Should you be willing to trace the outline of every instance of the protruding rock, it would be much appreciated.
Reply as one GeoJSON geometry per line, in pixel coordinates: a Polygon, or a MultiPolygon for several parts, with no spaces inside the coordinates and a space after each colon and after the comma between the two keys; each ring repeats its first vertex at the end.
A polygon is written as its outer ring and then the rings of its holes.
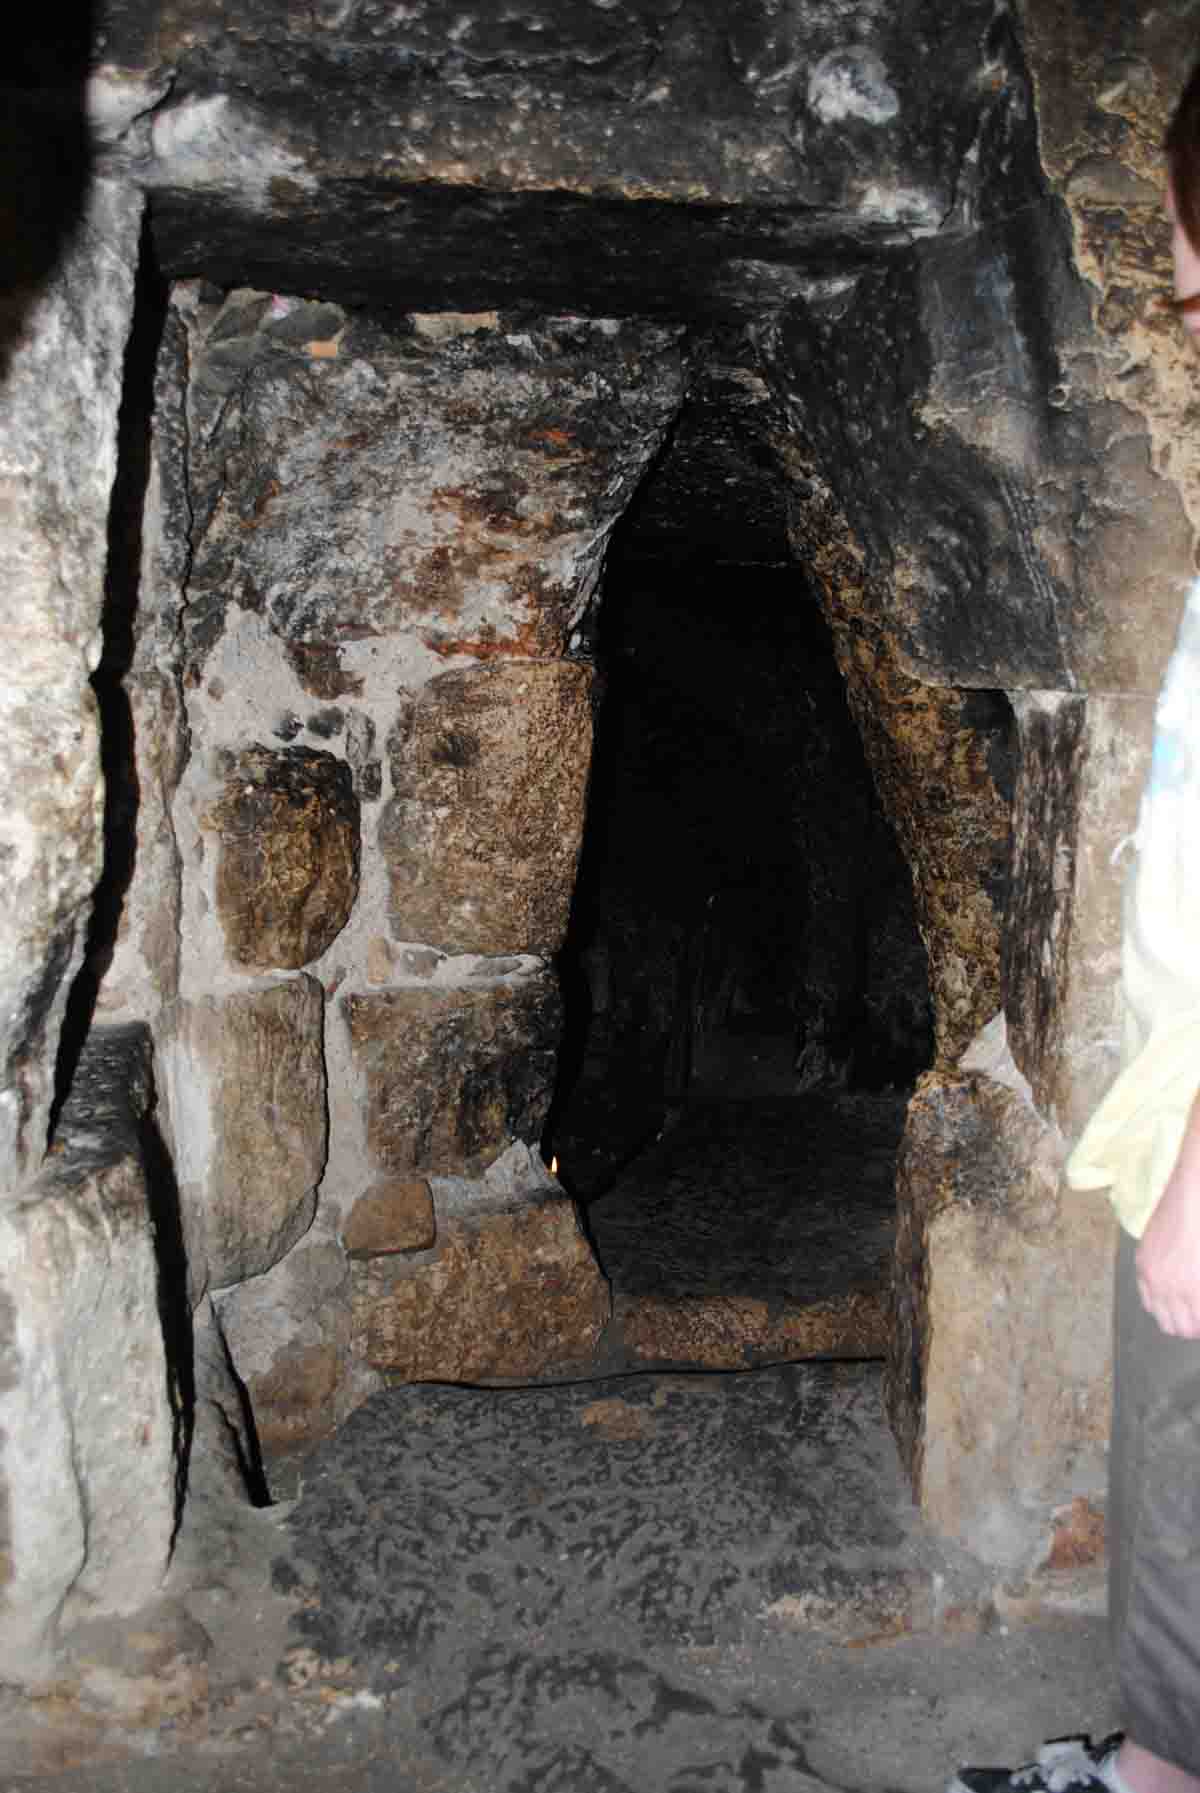
{"type": "Polygon", "coordinates": [[[560,999],[556,981],[548,971],[529,980],[488,983],[477,987],[429,986],[348,995],[343,1003],[353,1056],[365,1079],[367,1143],[379,1168],[399,1177],[411,1172],[474,1175],[499,1156],[513,1140],[538,1141],[552,1092],[560,1025],[560,999]]]}
{"type": "Polygon", "coordinates": [[[345,926],[357,897],[359,874],[359,807],[349,766],[331,754],[303,748],[274,750],[255,744],[238,755],[228,770],[222,795],[210,808],[205,821],[221,838],[216,881],[217,904],[231,959],[238,965],[260,969],[296,969],[320,957],[345,926]]]}
{"type": "Polygon", "coordinates": [[[178,1007],[173,1036],[163,1051],[172,1087],[172,1113],[177,1142],[177,1167],[194,1285],[219,1288],[264,1273],[291,1248],[311,1224],[327,1149],[326,1086],[322,1042],[324,1000],[320,983],[306,976],[286,982],[178,1007]]]}
{"type": "Polygon", "coordinates": [[[564,936],[581,841],[592,736],[591,669],[578,663],[509,661],[446,673],[434,680],[396,725],[389,744],[395,795],[381,820],[380,840],[390,875],[392,929],[399,940],[427,940],[445,949],[486,953],[556,951],[564,936]]]}
{"type": "Polygon", "coordinates": [[[306,1240],[268,1273],[220,1294],[215,1304],[232,1362],[249,1395],[259,1441],[267,1455],[307,1445],[335,1430],[357,1406],[380,1386],[378,1375],[353,1356],[349,1266],[343,1253],[331,1242],[306,1240]]]}
{"type": "Polygon", "coordinates": [[[436,1262],[409,1271],[394,1258],[373,1258],[352,1267],[356,1350],[373,1369],[410,1380],[521,1381],[590,1362],[611,1309],[608,1287],[579,1226],[572,1203],[560,1196],[509,1212],[456,1217],[441,1227],[436,1262]]]}
{"type": "Polygon", "coordinates": [[[342,1236],[343,1245],[349,1257],[365,1258],[424,1249],[434,1246],[436,1238],[436,1218],[431,1190],[427,1180],[395,1178],[379,1182],[361,1196],[348,1217],[342,1236]]]}
{"type": "Polygon", "coordinates": [[[1061,1300],[1062,1266],[1069,1259],[1076,1286],[1107,1290],[1111,1276],[1112,1217],[1104,1200],[1059,1191],[1062,1139],[1015,1089],[984,1077],[931,1074],[923,1079],[911,1104],[899,1162],[895,1321],[887,1383],[888,1411],[922,1514],[938,1531],[1017,1576],[1034,1572],[1049,1553],[1048,1516],[1064,1487],[1085,1501],[1102,1491],[1108,1415],[1109,1326],[1080,1324],[1077,1305],[1061,1300]]]}
{"type": "MultiPolygon", "coordinates": [[[[101,866],[103,797],[95,700],[88,681],[99,653],[108,515],[115,464],[123,353],[131,313],[142,200],[134,188],[99,180],[85,198],[64,255],[50,257],[24,292],[8,287],[0,320],[0,439],[0,581],[6,594],[0,624],[0,779],[6,796],[0,826],[0,1203],[25,1199],[24,1177],[35,1172],[45,1145],[58,1033],[72,975],[79,962],[88,907],[101,866]]],[[[67,186],[72,158],[60,125],[34,158],[34,168],[61,163],[67,186]]],[[[39,244],[55,243],[54,215],[27,219],[39,244]]],[[[23,259],[28,242],[4,246],[23,259]]]]}
{"type": "Polygon", "coordinates": [[[75,1618],[130,1612],[157,1593],[167,1566],[175,1521],[180,1417],[172,1399],[178,1367],[169,1360],[160,1308],[184,1300],[177,1264],[159,1263],[155,1239],[170,1236],[170,1214],[155,1212],[170,1192],[150,1186],[139,1137],[152,1096],[148,1032],[140,1027],[95,1029],[77,1066],[72,1093],[60,1119],[55,1152],[25,1202],[0,1214],[0,1681],[35,1686],[51,1675],[61,1634],[75,1618]]]}

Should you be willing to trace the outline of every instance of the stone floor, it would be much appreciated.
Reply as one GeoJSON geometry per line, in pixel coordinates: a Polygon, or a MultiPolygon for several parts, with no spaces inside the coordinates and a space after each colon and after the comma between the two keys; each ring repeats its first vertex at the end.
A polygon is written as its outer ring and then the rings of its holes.
{"type": "Polygon", "coordinates": [[[657,1138],[586,1205],[587,1224],[598,1256],[613,1285],[614,1319],[605,1342],[603,1368],[680,1367],[734,1369],[801,1356],[881,1357],[887,1350],[889,1282],[894,1235],[895,1160],[904,1121],[906,1094],[796,1090],[789,1037],[749,1032],[713,1040],[699,1068],[694,1094],[685,1111],[668,1117],[657,1138]]]}
{"type": "MultiPolygon", "coordinates": [[[[718,1371],[645,1370],[533,1389],[399,1388],[377,1396],[299,1467],[289,1498],[258,1512],[198,1493],[162,1609],[127,1627],[98,1627],[77,1652],[77,1684],[31,1706],[0,1698],[0,1792],[42,1783],[49,1793],[353,1793],[818,1793],[824,1788],[903,1793],[941,1787],[956,1761],[1008,1759],[1063,1728],[1109,1729],[1115,1711],[1094,1584],[1050,1581],[1035,1607],[1014,1602],[970,1561],[927,1535],[914,1511],[882,1413],[879,1362],[823,1360],[718,1371]]],[[[822,1253],[842,1296],[880,1277],[887,1236],[881,1167],[895,1148],[896,1102],[802,1099],[789,1135],[771,1055],[722,1076],[592,1215],[628,1320],[638,1301],[762,1304],[774,1322],[827,1297],[809,1275],[822,1253]],[[863,1252],[839,1257],[839,1225],[857,1205],[863,1252]],[[684,1201],[701,1214],[702,1253],[680,1223],[684,1201]],[[753,1210],[767,1233],[756,1257],[744,1221],[753,1210]],[[655,1248],[637,1230],[638,1210],[654,1219],[655,1248]],[[813,1211],[799,1227],[793,1212],[801,1186],[813,1211]]]]}
{"type": "Polygon", "coordinates": [[[907,1793],[941,1785],[956,1759],[1010,1754],[1067,1725],[1107,1726],[1114,1714],[1098,1621],[1064,1614],[1021,1624],[966,1561],[926,1537],[910,1505],[880,1408],[878,1365],[784,1365],[732,1375],[636,1375],[596,1384],[498,1392],[423,1386],[378,1395],[305,1464],[299,1498],[285,1510],[247,1515],[247,1535],[231,1549],[229,1537],[175,1594],[173,1618],[146,1622],[126,1647],[173,1634],[178,1659],[161,1661],[118,1731],[102,1722],[118,1673],[96,1638],[88,1703],[42,1702],[42,1710],[0,1711],[0,1788],[58,1769],[47,1793],[282,1793],[282,1788],[444,1793],[816,1793],[823,1787],[907,1793]]]}

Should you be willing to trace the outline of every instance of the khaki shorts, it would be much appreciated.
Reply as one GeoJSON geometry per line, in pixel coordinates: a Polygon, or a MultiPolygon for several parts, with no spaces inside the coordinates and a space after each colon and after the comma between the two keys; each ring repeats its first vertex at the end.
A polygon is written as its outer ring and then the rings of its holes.
{"type": "Polygon", "coordinates": [[[1195,1775],[1200,1775],[1200,1341],[1168,1338],[1141,1306],[1135,1275],[1136,1242],[1122,1231],[1117,1263],[1115,1317],[1115,1401],[1109,1475],[1110,1626],[1126,1732],[1136,1743],[1195,1775]]]}

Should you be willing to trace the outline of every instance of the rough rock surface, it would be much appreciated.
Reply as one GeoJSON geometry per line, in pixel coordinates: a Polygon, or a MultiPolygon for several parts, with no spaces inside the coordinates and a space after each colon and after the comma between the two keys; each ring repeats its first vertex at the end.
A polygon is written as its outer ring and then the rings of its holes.
{"type": "Polygon", "coordinates": [[[470,1176],[482,1170],[516,1140],[538,1143],[551,1097],[560,1027],[560,1000],[554,976],[544,971],[532,978],[500,982],[494,978],[476,985],[400,988],[346,995],[341,1002],[355,1064],[364,1081],[366,1140],[378,1169],[395,1175],[439,1173],[470,1176]]]}
{"type": "Polygon", "coordinates": [[[98,180],[91,190],[68,252],[45,285],[26,294],[18,332],[11,341],[6,310],[0,403],[0,579],[7,594],[0,636],[5,672],[0,688],[0,781],[21,800],[5,804],[0,826],[0,1203],[23,1198],[23,1179],[37,1167],[45,1147],[59,1028],[72,976],[81,956],[87,904],[100,869],[102,800],[96,707],[88,678],[99,656],[107,517],[114,471],[123,354],[131,313],[142,198],[134,188],[98,180]]]}
{"type": "Polygon", "coordinates": [[[152,23],[141,0],[110,0],[100,95],[135,81],[151,97],[121,147],[128,165],[153,189],[157,252],[168,273],[254,280],[267,290],[306,290],[401,309],[479,309],[520,299],[549,311],[570,308],[679,315],[774,302],[793,291],[816,256],[825,267],[937,230],[951,210],[986,111],[1009,100],[994,72],[996,25],[992,0],[968,0],[951,11],[929,0],[855,12],[807,0],[784,10],[697,0],[683,8],[642,0],[600,6],[565,0],[512,13],[427,0],[391,16],[370,5],[324,11],[299,29],[288,0],[261,0],[246,21],[216,20],[204,0],[192,0],[152,23]]]}
{"type": "Polygon", "coordinates": [[[433,1261],[409,1268],[393,1257],[375,1257],[351,1264],[356,1352],[373,1369],[405,1381],[492,1382],[537,1380],[559,1370],[584,1369],[591,1363],[611,1306],[608,1287],[583,1234],[572,1202],[560,1196],[526,1204],[515,1210],[442,1217],[433,1261]]]}
{"type": "Polygon", "coordinates": [[[348,765],[331,754],[298,747],[275,751],[255,743],[236,755],[226,771],[224,791],[205,819],[221,841],[215,881],[217,905],[231,960],[240,967],[256,969],[297,969],[321,956],[345,926],[359,891],[359,808],[348,765]]]}
{"type": "Polygon", "coordinates": [[[1060,1190],[1062,1140],[1017,1089],[981,1075],[932,1074],[922,1080],[912,1101],[899,1161],[894,1330],[887,1377],[888,1410],[922,1513],[939,1532],[960,1542],[981,1559],[1019,1576],[1029,1574],[1052,1554],[1052,1511],[1069,1499],[1102,1497],[1108,1416],[1109,1325],[1093,1312],[1095,1292],[1110,1285],[1113,1221],[1105,1201],[1060,1190]],[[1060,1296],[1063,1262],[1070,1259],[1072,1286],[1088,1292],[1088,1318],[1060,1296]]]}
{"type": "Polygon", "coordinates": [[[325,997],[317,980],[302,975],[292,980],[176,1006],[170,1017],[171,1034],[161,1051],[170,1088],[176,1163],[194,1289],[220,1288],[264,1273],[288,1251],[311,1225],[327,1150],[326,1077],[322,1048],[325,997]]]}
{"type": "Polygon", "coordinates": [[[343,1252],[331,1242],[306,1239],[270,1270],[218,1295],[215,1304],[230,1358],[249,1395],[258,1441],[266,1454],[288,1452],[328,1435],[380,1385],[380,1378],[354,1355],[349,1265],[343,1252]]]}
{"type": "Polygon", "coordinates": [[[188,560],[183,367],[186,345],[180,324],[143,268],[126,359],[117,477],[112,496],[103,653],[95,681],[101,712],[102,758],[106,784],[105,867],[88,940],[93,973],[99,980],[98,1007],[105,1017],[157,1021],[164,1006],[179,994],[181,865],[171,808],[187,756],[180,620],[188,560]]]}
{"type": "Polygon", "coordinates": [[[365,1258],[430,1248],[435,1244],[437,1227],[432,1192],[425,1179],[394,1179],[378,1182],[362,1195],[351,1210],[342,1232],[342,1242],[348,1256],[365,1258]]]}
{"type": "Polygon", "coordinates": [[[985,691],[961,691],[919,681],[906,671],[878,589],[866,573],[863,551],[837,501],[814,467],[794,449],[788,451],[795,483],[791,522],[794,546],[813,571],[834,638],[835,651],[882,806],[893,825],[911,869],[917,918],[928,954],[937,1059],[952,1063],[999,1005],[1001,917],[1009,863],[1012,720],[1003,698],[985,691]]]}
{"type": "Polygon", "coordinates": [[[200,668],[234,605],[261,613],[312,679],[314,658],[348,642],[407,633],[434,654],[553,656],[561,652],[594,586],[604,539],[679,402],[678,332],[634,322],[608,323],[571,318],[508,325],[497,313],[402,320],[393,331],[334,306],[239,289],[216,305],[199,286],[179,294],[191,330],[192,532],[188,630],[193,665],[200,668]]]}
{"type": "Polygon", "coordinates": [[[591,748],[591,668],[579,663],[515,661],[444,673],[432,681],[400,718],[388,742],[394,795],[380,822],[379,839],[389,874],[391,924],[397,939],[427,941],[447,951],[551,953],[561,945],[566,928],[582,834],[591,748]]]}
{"type": "MultiPolygon", "coordinates": [[[[150,1183],[141,1140],[153,1094],[148,1033],[135,1027],[94,1030],[77,1067],[72,1093],[60,1118],[56,1148],[24,1202],[0,1214],[0,1679],[28,1687],[52,1680],[57,1649],[73,1620],[103,1613],[130,1613],[153,1597],[166,1571],[176,1516],[176,1478],[181,1466],[179,1362],[169,1361],[160,1310],[160,1265],[155,1233],[169,1240],[168,1192],[150,1183]]],[[[161,1270],[163,1303],[183,1302],[179,1265],[164,1260],[161,1270]]]]}

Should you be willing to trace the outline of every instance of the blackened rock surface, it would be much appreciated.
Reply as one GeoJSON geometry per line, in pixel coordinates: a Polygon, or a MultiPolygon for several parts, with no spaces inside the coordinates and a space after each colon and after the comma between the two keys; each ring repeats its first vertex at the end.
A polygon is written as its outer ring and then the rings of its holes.
{"type": "Polygon", "coordinates": [[[507,325],[496,314],[404,321],[391,333],[328,306],[241,290],[216,305],[192,289],[179,297],[191,320],[194,372],[190,391],[195,555],[189,585],[188,635],[197,665],[222,630],[230,603],[264,613],[308,687],[329,698],[346,690],[335,650],[347,640],[407,633],[440,655],[556,657],[595,588],[604,540],[660,440],[681,397],[677,333],[659,326],[564,319],[507,325]]]}
{"type": "Polygon", "coordinates": [[[275,751],[256,744],[239,753],[227,772],[224,791],[208,812],[206,823],[218,834],[220,845],[215,888],[218,909],[231,960],[239,966],[261,969],[297,969],[321,956],[347,923],[359,890],[359,807],[349,766],[331,754],[302,748],[275,751]]]}
{"type": "MultiPolygon", "coordinates": [[[[555,1675],[562,1691],[604,1688],[642,1714],[650,1690],[640,1656],[659,1645],[731,1643],[765,1620],[853,1630],[912,1611],[920,1578],[905,1551],[912,1513],[878,1409],[878,1370],[873,1366],[788,1366],[741,1378],[636,1378],[534,1391],[491,1392],[416,1386],[373,1397],[307,1464],[302,1500],[288,1522],[307,1597],[295,1627],[323,1658],[351,1657],[377,1687],[399,1686],[470,1636],[472,1693],[447,1686],[428,1720],[430,1743],[450,1764],[461,1761],[482,1700],[505,1729],[524,1708],[526,1724],[554,1723],[534,1688],[555,1675]],[[840,1498],[829,1500],[819,1469],[838,1451],[840,1498]],[[377,1541],[378,1513],[388,1514],[386,1543],[377,1541]]],[[[674,1744],[680,1769],[716,1769],[716,1785],[744,1785],[726,1774],[722,1736],[730,1717],[706,1702],[691,1702],[674,1744]]],[[[585,1780],[571,1785],[647,1787],[635,1769],[631,1778],[585,1780]]],[[[674,1731],[666,1697],[658,1724],[674,1731]]]]}
{"type": "Polygon", "coordinates": [[[556,980],[548,972],[523,983],[496,983],[479,988],[430,987],[348,995],[342,1002],[354,1056],[365,1078],[367,1142],[379,1169],[394,1175],[435,1172],[470,1175],[494,1161],[515,1138],[537,1144],[550,1100],[560,1028],[560,1002],[556,980]]]}
{"type": "Polygon", "coordinates": [[[168,272],[301,288],[405,309],[532,302],[540,306],[686,314],[786,293],[800,263],[861,254],[862,248],[936,230],[949,211],[984,109],[1010,99],[994,78],[991,0],[950,8],[925,0],[855,12],[811,2],[788,9],[620,0],[613,6],[547,3],[513,13],[425,0],[397,15],[373,4],[309,14],[287,0],[262,0],[233,20],[191,0],[164,21],[151,18],[145,0],[111,0],[105,54],[112,76],[174,77],[169,102],[124,144],[127,159],[153,190],[159,253],[168,272]]]}
{"type": "Polygon", "coordinates": [[[394,796],[382,815],[378,839],[389,875],[391,927],[397,939],[427,941],[442,949],[492,954],[553,952],[561,945],[567,922],[583,830],[592,734],[592,669],[584,663],[507,661],[441,674],[406,708],[389,740],[394,796]]]}

